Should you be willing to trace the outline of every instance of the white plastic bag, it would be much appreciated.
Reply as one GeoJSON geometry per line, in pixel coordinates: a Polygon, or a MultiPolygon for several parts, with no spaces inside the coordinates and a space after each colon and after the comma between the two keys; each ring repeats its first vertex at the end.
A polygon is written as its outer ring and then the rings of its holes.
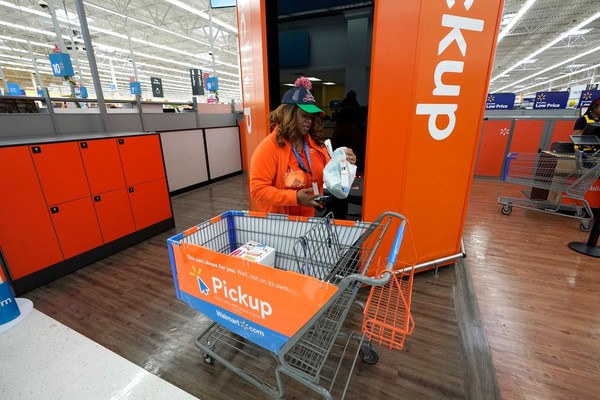
{"type": "Polygon", "coordinates": [[[331,159],[325,167],[323,173],[324,184],[329,192],[337,198],[342,199],[347,197],[356,175],[357,167],[346,160],[345,147],[340,147],[331,154],[331,159]]]}

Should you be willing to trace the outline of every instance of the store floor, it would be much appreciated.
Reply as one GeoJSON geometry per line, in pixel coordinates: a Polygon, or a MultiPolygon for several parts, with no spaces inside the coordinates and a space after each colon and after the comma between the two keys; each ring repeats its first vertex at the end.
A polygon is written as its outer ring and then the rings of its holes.
{"type": "MultiPolygon", "coordinates": [[[[600,348],[598,340],[600,329],[598,260],[574,253],[565,246],[568,241],[587,239],[587,234],[579,231],[576,220],[515,209],[510,217],[502,215],[495,198],[514,190],[498,182],[476,180],[473,187],[464,236],[467,257],[454,266],[421,273],[415,277],[412,308],[416,326],[401,353],[379,348],[379,363],[373,366],[358,362],[345,399],[434,399],[497,398],[512,399],[594,398],[595,387],[600,375],[600,348]]],[[[173,198],[176,228],[26,294],[36,309],[197,398],[204,399],[224,399],[267,398],[264,394],[222,366],[206,364],[193,341],[209,322],[205,317],[176,299],[166,246],[167,237],[229,209],[246,209],[248,204],[245,176],[241,175],[173,198]]],[[[293,382],[286,386],[288,399],[311,399],[320,397],[293,382]]],[[[360,315],[354,311],[350,323],[354,329],[359,329],[360,315]]],[[[106,398],[89,392],[85,399],[106,398]]],[[[156,395],[154,399],[169,398],[156,395]]]]}

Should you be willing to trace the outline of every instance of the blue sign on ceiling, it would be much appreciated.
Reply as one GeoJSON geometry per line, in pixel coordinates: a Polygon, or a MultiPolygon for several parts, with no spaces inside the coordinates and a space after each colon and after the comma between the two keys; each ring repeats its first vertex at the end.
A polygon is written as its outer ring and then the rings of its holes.
{"type": "Polygon", "coordinates": [[[205,81],[206,89],[210,91],[217,91],[218,89],[218,78],[216,77],[207,77],[205,81]]]}
{"type": "Polygon", "coordinates": [[[516,95],[513,93],[494,93],[492,94],[488,94],[486,102],[486,110],[512,110],[514,107],[515,99],[516,95]]]}
{"type": "Polygon", "coordinates": [[[568,101],[569,95],[569,91],[564,91],[560,92],[537,92],[534,100],[533,109],[565,109],[568,101]]]}
{"type": "Polygon", "coordinates": [[[74,73],[70,57],[70,55],[65,53],[49,53],[49,58],[54,76],[61,77],[69,76],[73,76],[74,73]]]}

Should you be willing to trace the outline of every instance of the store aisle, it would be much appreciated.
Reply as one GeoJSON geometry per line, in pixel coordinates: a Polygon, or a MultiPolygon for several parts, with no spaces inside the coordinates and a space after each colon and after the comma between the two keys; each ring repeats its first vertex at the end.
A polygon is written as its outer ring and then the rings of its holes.
{"type": "Polygon", "coordinates": [[[40,399],[85,400],[152,399],[192,400],[196,398],[62,324],[34,308],[20,323],[0,335],[0,397],[4,399],[36,400],[40,399]]]}

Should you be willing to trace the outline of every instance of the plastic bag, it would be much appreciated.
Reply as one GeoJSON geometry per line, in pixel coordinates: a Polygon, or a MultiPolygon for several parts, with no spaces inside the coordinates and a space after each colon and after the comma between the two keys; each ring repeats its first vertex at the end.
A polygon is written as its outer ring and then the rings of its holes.
{"type": "Polygon", "coordinates": [[[323,177],[324,183],[328,191],[337,198],[342,199],[347,197],[356,175],[357,167],[346,160],[345,147],[340,147],[331,154],[331,159],[324,168],[323,177]]]}

